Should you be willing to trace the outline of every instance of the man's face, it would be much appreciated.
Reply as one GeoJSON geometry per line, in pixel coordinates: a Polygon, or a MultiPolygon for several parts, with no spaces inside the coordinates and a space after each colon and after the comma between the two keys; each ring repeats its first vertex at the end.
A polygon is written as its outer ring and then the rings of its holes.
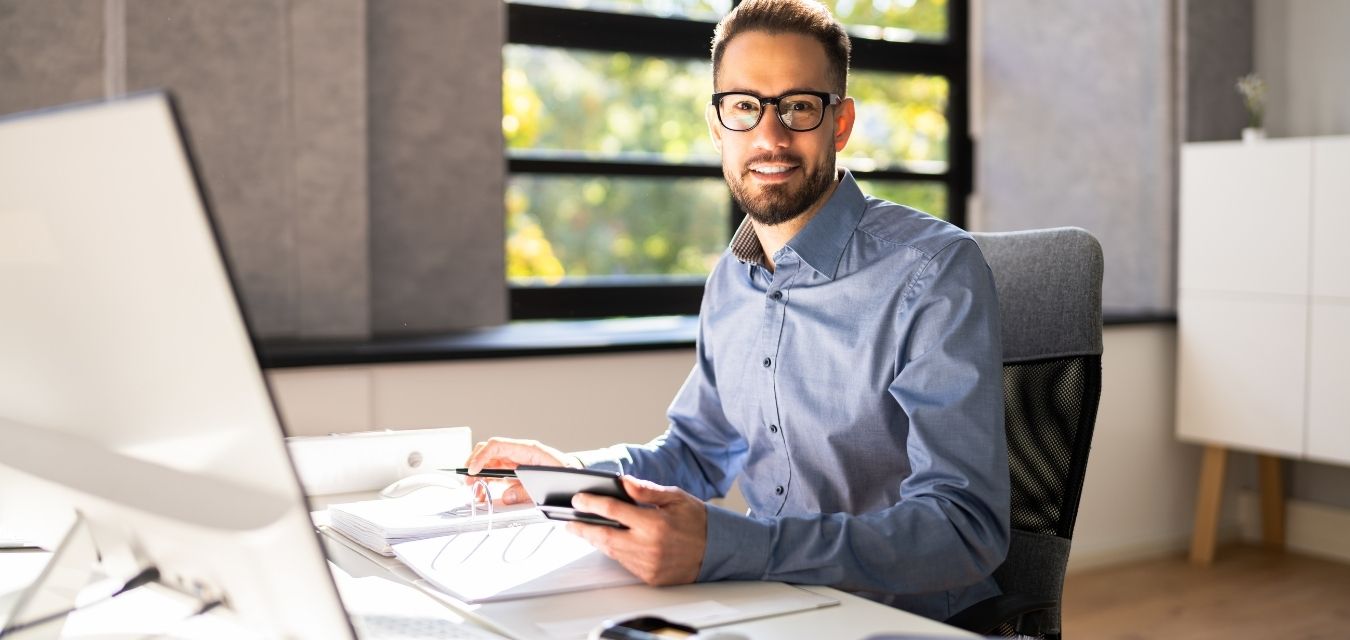
{"type": "MultiPolygon", "coordinates": [[[[721,125],[714,107],[710,106],[706,116],[715,144],[721,152],[724,176],[738,204],[756,222],[766,225],[777,225],[820,207],[835,178],[835,155],[848,141],[854,117],[852,100],[848,99],[838,105],[824,107],[824,121],[814,131],[791,131],[778,119],[778,106],[766,106],[760,122],[748,132],[730,131],[721,125]]],[[[724,50],[715,91],[736,91],[773,98],[792,91],[832,92],[824,47],[812,37],[798,34],[772,34],[752,30],[733,37],[724,50]]]]}

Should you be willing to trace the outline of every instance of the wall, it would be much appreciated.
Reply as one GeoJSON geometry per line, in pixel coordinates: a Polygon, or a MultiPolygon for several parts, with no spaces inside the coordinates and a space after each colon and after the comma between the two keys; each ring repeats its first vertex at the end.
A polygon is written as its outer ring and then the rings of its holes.
{"type": "Polygon", "coordinates": [[[1267,131],[1273,137],[1350,134],[1350,4],[1340,0],[1256,0],[1255,37],[1256,70],[1268,83],[1267,131]]]}
{"type": "Polygon", "coordinates": [[[1112,2],[1067,3],[1050,0],[994,0],[974,3],[972,31],[975,86],[972,110],[976,140],[976,218],[979,231],[998,231],[1066,225],[1085,227],[1102,241],[1105,259],[1104,306],[1109,309],[1170,309],[1174,307],[1174,107],[1172,85],[1173,50],[1171,4],[1146,0],[1112,2]]]}
{"type": "MultiPolygon", "coordinates": [[[[419,364],[273,370],[268,373],[291,434],[317,434],[365,429],[472,425],[476,439],[499,435],[539,439],[564,449],[593,448],[617,442],[644,442],[664,430],[664,411],[692,365],[692,350],[602,355],[462,361],[419,364]]],[[[1200,449],[1175,441],[1172,420],[1175,332],[1169,324],[1108,328],[1105,334],[1103,394],[1075,540],[1073,567],[1084,567],[1181,549],[1188,545],[1200,449]]],[[[1230,508],[1224,515],[1230,523],[1237,515],[1230,508]]]]}
{"type": "Polygon", "coordinates": [[[501,2],[446,3],[435,0],[371,3],[361,0],[271,0],[230,4],[205,0],[0,0],[0,114],[165,87],[174,93],[256,336],[267,338],[349,338],[433,331],[499,323],[507,318],[504,274],[504,153],[500,133],[500,50],[506,13],[501,2]]]}
{"type": "Polygon", "coordinates": [[[1235,87],[1237,79],[1254,71],[1254,11],[1252,0],[1182,0],[1178,7],[1177,44],[1179,81],[1177,87],[1179,139],[1187,141],[1236,140],[1248,122],[1246,111],[1235,87]]]}

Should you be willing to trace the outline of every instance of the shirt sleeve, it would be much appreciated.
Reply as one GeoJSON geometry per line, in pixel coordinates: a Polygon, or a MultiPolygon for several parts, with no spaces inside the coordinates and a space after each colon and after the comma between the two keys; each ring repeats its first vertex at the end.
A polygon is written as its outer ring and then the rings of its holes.
{"type": "MultiPolygon", "coordinates": [[[[725,496],[743,467],[748,454],[748,444],[726,418],[718,392],[713,361],[713,346],[706,328],[707,308],[717,304],[715,287],[710,287],[702,302],[695,364],[667,411],[669,425],[665,432],[645,445],[623,444],[596,450],[574,453],[585,467],[628,474],[668,486],[677,486],[703,500],[725,496]]],[[[716,271],[709,279],[717,277],[716,271]]]]}
{"type": "Polygon", "coordinates": [[[902,337],[896,358],[897,374],[888,390],[908,418],[907,452],[912,473],[901,481],[901,500],[886,509],[864,514],[835,513],[780,517],[749,517],[708,506],[708,541],[699,580],[752,579],[835,586],[846,590],[909,594],[947,590],[973,584],[990,575],[1006,556],[1009,533],[1009,480],[1002,406],[1001,338],[998,305],[991,274],[974,241],[963,237],[936,254],[904,290],[897,323],[902,337]]]}

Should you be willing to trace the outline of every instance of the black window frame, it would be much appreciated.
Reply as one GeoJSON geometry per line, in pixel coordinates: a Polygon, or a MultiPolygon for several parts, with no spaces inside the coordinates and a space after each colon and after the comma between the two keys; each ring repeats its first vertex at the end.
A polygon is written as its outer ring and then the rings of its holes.
{"type": "MultiPolygon", "coordinates": [[[[969,104],[969,0],[948,0],[948,35],[943,42],[896,42],[853,37],[850,70],[937,75],[948,80],[948,164],[945,172],[927,173],[898,168],[853,173],[858,180],[941,182],[947,189],[947,220],[965,228],[967,198],[973,191],[973,142],[970,135],[969,104]]],[[[671,57],[707,59],[715,22],[564,8],[507,2],[507,44],[529,45],[671,57]]],[[[550,286],[509,286],[510,319],[521,320],[698,314],[704,284],[573,284],[565,282],[550,286]]],[[[719,164],[670,164],[647,161],[604,161],[554,156],[544,159],[511,156],[508,150],[508,174],[652,177],[723,177],[719,164]]],[[[745,216],[732,201],[728,238],[745,216]]]]}

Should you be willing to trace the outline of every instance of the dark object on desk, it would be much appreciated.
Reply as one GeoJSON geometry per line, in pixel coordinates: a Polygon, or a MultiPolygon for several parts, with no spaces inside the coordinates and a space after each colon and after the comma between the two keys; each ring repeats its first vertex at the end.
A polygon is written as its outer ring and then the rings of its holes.
{"type": "Polygon", "coordinates": [[[1088,232],[1073,227],[1022,232],[973,234],[993,272],[999,299],[1002,327],[1005,416],[1011,479],[1011,542],[1006,560],[993,574],[1004,594],[977,603],[949,618],[946,623],[982,634],[1021,635],[1058,639],[1060,635],[1060,607],[1064,577],[1100,397],[1102,340],[1101,293],[1103,262],[1100,245],[1088,232]]]}
{"type": "Polygon", "coordinates": [[[606,622],[603,627],[595,638],[610,640],[662,640],[674,638],[684,638],[692,636],[698,633],[697,629],[678,623],[672,622],[656,616],[646,616],[615,622],[606,622]]]}
{"type": "Polygon", "coordinates": [[[468,468],[457,468],[453,469],[445,469],[442,471],[452,471],[457,474],[475,477],[498,478],[516,478],[517,476],[514,469],[502,469],[486,468],[482,469],[476,474],[470,474],[468,468]]]}
{"type": "Polygon", "coordinates": [[[620,522],[594,514],[577,510],[572,507],[572,497],[578,493],[588,493],[615,498],[633,505],[637,503],[625,492],[619,474],[594,470],[559,467],[522,465],[516,469],[517,475],[528,494],[548,519],[566,521],[576,521],[624,529],[628,528],[620,522]]]}

